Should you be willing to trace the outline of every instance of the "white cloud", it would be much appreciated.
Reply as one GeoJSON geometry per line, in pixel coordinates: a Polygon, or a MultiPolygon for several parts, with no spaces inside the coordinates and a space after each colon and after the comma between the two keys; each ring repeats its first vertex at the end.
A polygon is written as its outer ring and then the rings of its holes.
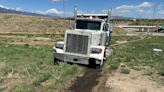
{"type": "Polygon", "coordinates": [[[52,9],[50,9],[45,12],[47,14],[55,14],[59,15],[63,14],[63,11],[58,11],[54,8],[52,9]]]}
{"type": "Polygon", "coordinates": [[[47,13],[40,11],[42,10],[37,10],[39,11],[31,11],[34,13],[45,14],[47,13]]]}
{"type": "Polygon", "coordinates": [[[164,10],[161,10],[157,13],[160,14],[164,14],[164,10]]]}
{"type": "Polygon", "coordinates": [[[15,8],[11,8],[0,5],[1,8],[9,9],[13,9],[15,8]]]}
{"type": "MultiPolygon", "coordinates": [[[[148,8],[152,9],[150,8],[152,8],[154,4],[149,2],[144,2],[138,5],[125,5],[119,6],[112,10],[112,16],[118,16],[131,15],[132,17],[132,15],[137,13],[142,14],[152,14],[152,11],[150,10],[145,10],[148,8]]],[[[99,13],[102,13],[105,14],[103,13],[107,14],[108,12],[108,10],[106,9],[103,10],[99,13]]]]}
{"type": "Polygon", "coordinates": [[[162,4],[161,3],[158,7],[159,10],[163,8],[160,8],[164,5],[162,4]]]}
{"type": "Polygon", "coordinates": [[[78,10],[77,9],[77,14],[85,14],[85,12],[78,10]]]}
{"type": "Polygon", "coordinates": [[[93,14],[97,11],[93,10],[89,13],[93,14]]]}
{"type": "Polygon", "coordinates": [[[138,10],[135,12],[140,13],[145,13],[145,10],[138,10]]]}
{"type": "Polygon", "coordinates": [[[19,7],[14,10],[20,11],[23,11],[23,8],[19,7]]]}
{"type": "Polygon", "coordinates": [[[115,8],[118,9],[125,9],[132,10],[130,9],[135,10],[146,8],[150,8],[155,4],[147,2],[143,2],[142,4],[138,5],[123,5],[115,8]]]}
{"type": "MultiPolygon", "coordinates": [[[[64,14],[64,12],[63,11],[59,11],[54,8],[52,9],[50,9],[44,12],[40,10],[38,11],[31,11],[34,13],[44,14],[51,15],[63,16],[64,14]]],[[[69,16],[73,16],[75,14],[72,12],[65,12],[66,17],[69,16]]],[[[82,13],[83,14],[85,12],[81,11],[77,11],[78,13],[82,13]]]]}
{"type": "MultiPolygon", "coordinates": [[[[51,0],[52,2],[56,2],[63,1],[63,0],[51,0]]],[[[66,0],[64,0],[64,1],[68,1],[66,0]]]]}
{"type": "MultiPolygon", "coordinates": [[[[129,10],[125,10],[113,9],[112,12],[112,16],[122,16],[126,14],[130,14],[132,12],[129,10]]],[[[102,14],[108,14],[108,9],[105,9],[100,12],[102,14]]]]}
{"type": "Polygon", "coordinates": [[[143,2],[143,3],[139,5],[139,8],[149,8],[153,6],[155,4],[147,2],[143,2]]]}
{"type": "Polygon", "coordinates": [[[153,11],[149,10],[148,11],[147,9],[146,14],[153,14],[153,11]]]}

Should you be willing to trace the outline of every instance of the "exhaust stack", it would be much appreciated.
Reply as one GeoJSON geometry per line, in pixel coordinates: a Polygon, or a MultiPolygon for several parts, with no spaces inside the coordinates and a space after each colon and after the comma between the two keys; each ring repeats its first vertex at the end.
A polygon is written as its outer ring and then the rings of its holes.
{"type": "Polygon", "coordinates": [[[75,5],[74,12],[75,23],[74,26],[74,31],[76,29],[76,25],[77,15],[77,7],[75,5]]]}
{"type": "Polygon", "coordinates": [[[77,19],[77,7],[75,5],[74,13],[75,23],[77,19]]]}
{"type": "Polygon", "coordinates": [[[108,12],[108,18],[107,23],[110,23],[110,20],[112,8],[110,8],[108,12]]]}

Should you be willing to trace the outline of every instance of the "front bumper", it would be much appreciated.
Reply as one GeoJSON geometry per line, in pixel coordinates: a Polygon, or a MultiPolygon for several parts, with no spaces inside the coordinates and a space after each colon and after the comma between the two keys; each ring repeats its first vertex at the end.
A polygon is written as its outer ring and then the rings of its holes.
{"type": "Polygon", "coordinates": [[[89,58],[87,57],[83,57],[71,55],[62,54],[58,53],[54,53],[54,58],[59,59],[57,60],[61,60],[65,62],[69,62],[81,64],[85,64],[88,65],[89,63],[89,58]]]}

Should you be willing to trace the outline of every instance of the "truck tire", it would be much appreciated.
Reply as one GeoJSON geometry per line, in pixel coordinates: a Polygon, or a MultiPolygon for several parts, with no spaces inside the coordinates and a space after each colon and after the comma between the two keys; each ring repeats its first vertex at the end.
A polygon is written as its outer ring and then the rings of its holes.
{"type": "Polygon", "coordinates": [[[54,65],[59,65],[58,62],[58,61],[55,57],[54,59],[54,65]]]}
{"type": "Polygon", "coordinates": [[[106,60],[114,54],[114,52],[113,48],[109,48],[111,49],[106,49],[105,52],[105,58],[106,60]]]}

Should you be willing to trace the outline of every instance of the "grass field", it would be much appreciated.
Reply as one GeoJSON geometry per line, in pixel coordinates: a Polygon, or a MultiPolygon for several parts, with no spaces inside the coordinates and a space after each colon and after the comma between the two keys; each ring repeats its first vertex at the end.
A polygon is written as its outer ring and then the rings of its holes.
{"type": "MultiPolygon", "coordinates": [[[[34,36],[38,37],[42,37],[54,39],[52,35],[18,35],[20,38],[7,38],[1,37],[0,40],[0,91],[11,91],[15,92],[20,91],[42,91],[40,90],[49,91],[53,91],[65,89],[69,85],[71,80],[72,82],[76,77],[81,75],[85,72],[86,68],[76,65],[70,65],[66,63],[61,62],[59,66],[53,66],[53,53],[55,52],[52,48],[53,45],[37,45],[33,44],[31,45],[27,44],[21,45],[14,45],[9,43],[20,42],[24,43],[32,41],[35,43],[38,42],[45,42],[44,40],[30,39],[34,36]],[[22,38],[20,37],[24,36],[27,38],[22,38]]],[[[119,46],[113,47],[115,54],[105,63],[104,68],[106,73],[114,73],[118,68],[121,64],[121,73],[126,74],[131,74],[131,69],[139,71],[145,71],[143,75],[152,76],[152,80],[156,81],[163,85],[164,85],[164,77],[160,77],[164,75],[164,62],[163,64],[164,58],[164,52],[155,52],[151,51],[155,48],[158,48],[164,50],[164,46],[163,37],[149,36],[144,40],[119,46]]],[[[118,41],[128,41],[142,38],[144,36],[112,36],[111,40],[111,44],[115,44],[117,40],[118,41]]],[[[61,39],[65,35],[53,35],[57,37],[60,36],[61,39]]],[[[47,40],[53,43],[55,41],[47,40]]],[[[59,40],[54,40],[57,41],[59,40]]]]}
{"type": "MultiPolygon", "coordinates": [[[[121,65],[121,71],[120,73],[126,74],[130,74],[130,70],[144,71],[143,75],[146,75],[151,76],[151,80],[153,80],[159,83],[160,84],[164,85],[164,64],[164,52],[153,52],[153,49],[156,48],[164,50],[164,44],[163,37],[158,36],[148,36],[147,38],[141,41],[130,43],[114,47],[113,46],[114,50],[115,53],[113,57],[109,58],[110,59],[106,62],[105,67],[104,67],[107,73],[114,73],[121,65]]],[[[141,36],[125,37],[119,37],[113,36],[111,39],[111,43],[115,45],[116,41],[126,41],[143,38],[141,36]]]]}
{"type": "Polygon", "coordinates": [[[65,87],[69,85],[70,81],[75,79],[75,78],[83,73],[85,69],[84,67],[80,67],[77,65],[70,65],[66,63],[60,63],[60,66],[55,66],[53,63],[53,53],[55,52],[52,47],[54,46],[44,45],[30,45],[26,44],[22,46],[20,45],[11,45],[7,43],[10,43],[11,39],[7,38],[0,38],[0,87],[0,92],[3,91],[23,92],[27,92],[42,91],[53,91],[58,90],[65,89],[65,87]]]}

